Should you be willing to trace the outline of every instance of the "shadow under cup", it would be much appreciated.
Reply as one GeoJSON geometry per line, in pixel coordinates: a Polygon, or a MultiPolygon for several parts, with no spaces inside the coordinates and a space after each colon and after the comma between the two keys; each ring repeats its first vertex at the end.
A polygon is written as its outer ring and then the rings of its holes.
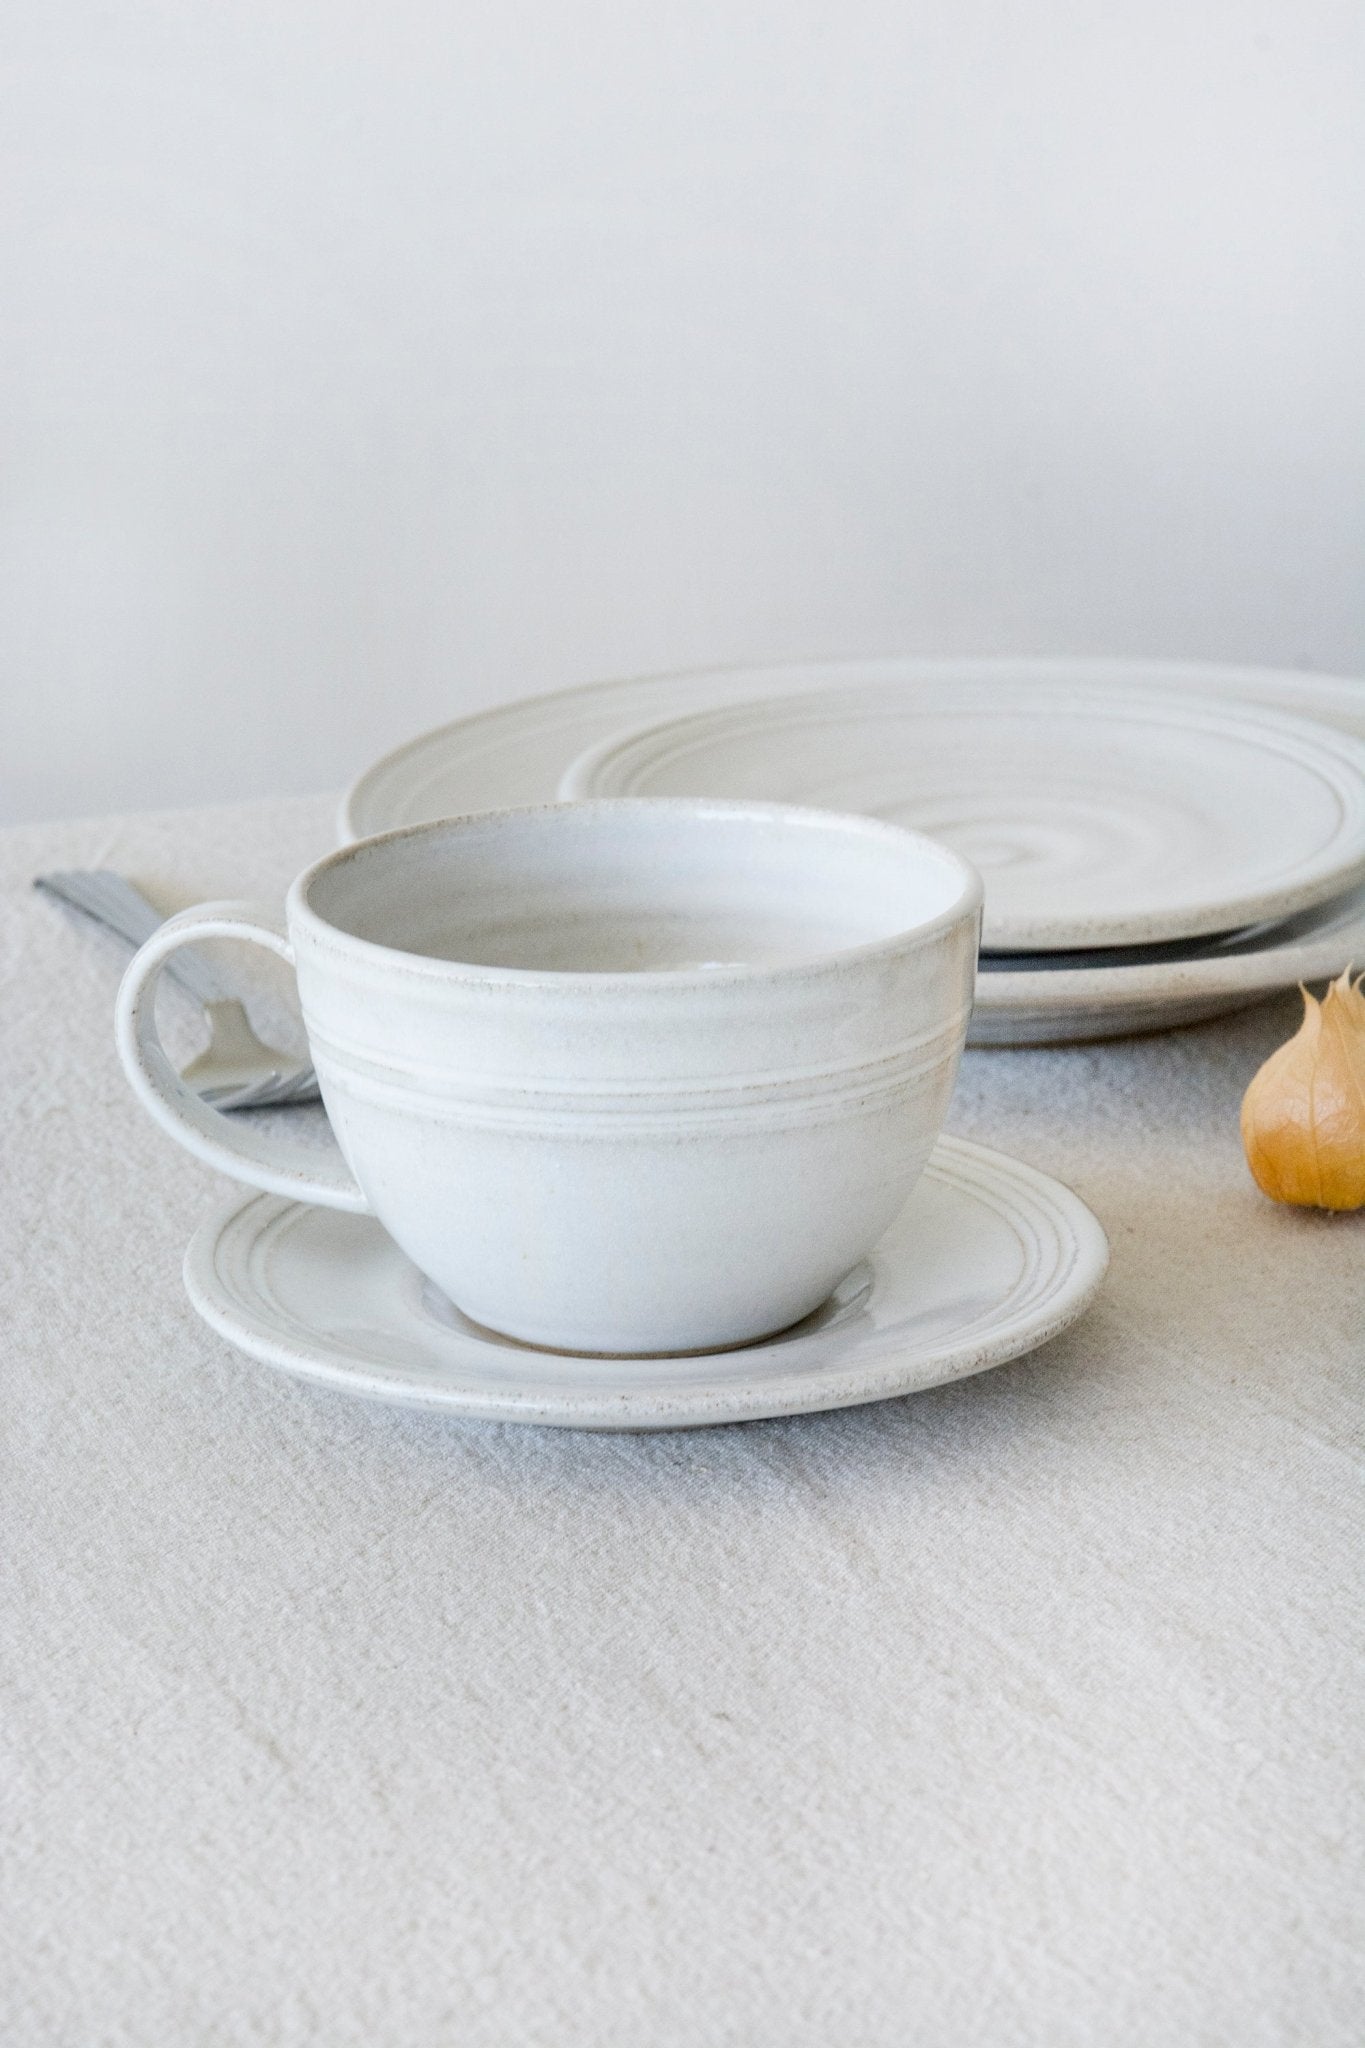
{"type": "Polygon", "coordinates": [[[309,1039],[333,1130],[369,1206],[417,1266],[476,1323],[546,1349],[629,1355],[707,1350],[753,1341],[796,1322],[819,1306],[900,1210],[941,1127],[971,1011],[981,884],[967,863],[923,836],[875,821],[758,803],[620,799],[493,813],[418,827],[346,848],[302,876],[289,897],[289,925],[309,1039]]]}

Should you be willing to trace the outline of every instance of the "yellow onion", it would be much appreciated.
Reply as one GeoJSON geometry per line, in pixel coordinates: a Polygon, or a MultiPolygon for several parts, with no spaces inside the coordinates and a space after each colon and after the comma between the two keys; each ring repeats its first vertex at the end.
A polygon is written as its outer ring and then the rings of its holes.
{"type": "Polygon", "coordinates": [[[1305,1016],[1297,1034],[1266,1061],[1248,1087],[1241,1110],[1241,1130],[1248,1163],[1258,1185],[1269,1197],[1287,1204],[1348,1211],[1365,1206],[1365,997],[1348,968],[1329,988],[1321,1004],[1304,989],[1305,1016]]]}

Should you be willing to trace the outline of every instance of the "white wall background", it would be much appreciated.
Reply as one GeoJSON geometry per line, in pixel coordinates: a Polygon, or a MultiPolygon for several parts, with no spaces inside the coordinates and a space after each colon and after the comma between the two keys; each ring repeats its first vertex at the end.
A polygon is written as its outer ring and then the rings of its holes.
{"type": "Polygon", "coordinates": [[[411,730],[516,693],[649,667],[822,652],[1147,652],[1365,668],[1365,328],[1361,252],[1365,9],[1335,0],[187,0],[5,0],[0,231],[6,437],[0,515],[0,814],[11,818],[333,786],[411,730]]]}

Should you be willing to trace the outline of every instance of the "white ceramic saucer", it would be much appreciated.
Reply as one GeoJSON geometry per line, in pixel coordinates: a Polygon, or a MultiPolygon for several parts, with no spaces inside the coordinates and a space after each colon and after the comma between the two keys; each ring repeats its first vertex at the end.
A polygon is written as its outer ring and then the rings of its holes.
{"type": "Polygon", "coordinates": [[[372,1219],[259,1195],[235,1200],[198,1230],[185,1258],[186,1288],[199,1315],[234,1346],[267,1364],[347,1393],[476,1419],[602,1429],[647,1429],[697,1426],[832,1409],[899,1396],[973,1374],[1030,1351],[1068,1326],[1088,1306],[1108,1266],[1108,1241],[1093,1214],[1069,1189],[1015,1159],[973,1143],[943,1138],[897,1223],[816,1314],[778,1338],[723,1354],[635,1361],[569,1356],[532,1349],[474,1326],[426,1281],[372,1219]]]}
{"type": "MultiPolygon", "coordinates": [[[[1286,710],[1365,739],[1365,680],[1193,663],[1009,659],[927,660],[899,657],[712,670],[595,684],[498,707],[420,735],[367,769],[344,798],[338,823],[343,841],[464,811],[553,800],[566,767],[593,744],[650,722],[704,709],[839,687],[894,685],[912,702],[925,690],[985,681],[1008,685],[1025,698],[1037,687],[1056,684],[1103,693],[1134,688],[1196,694],[1286,710]]],[[[1011,966],[980,975],[968,1043],[998,1045],[1077,1042],[1175,1026],[1235,1010],[1300,981],[1325,980],[1353,962],[1365,967],[1365,889],[1329,901],[1275,929],[1257,932],[1244,952],[1210,940],[1207,956],[1167,962],[1147,956],[1101,967],[1067,962],[1046,970],[1011,966]]]]}
{"type": "Polygon", "coordinates": [[[1300,911],[1365,878],[1365,743],[1284,713],[1159,691],[1094,691],[1052,682],[1020,692],[1007,682],[977,681],[905,691],[896,683],[802,693],[664,719],[590,747],[563,773],[558,793],[566,799],[613,796],[764,798],[870,815],[930,833],[976,864],[986,880],[983,946],[997,950],[1126,947],[1220,932],[1300,911]]]}

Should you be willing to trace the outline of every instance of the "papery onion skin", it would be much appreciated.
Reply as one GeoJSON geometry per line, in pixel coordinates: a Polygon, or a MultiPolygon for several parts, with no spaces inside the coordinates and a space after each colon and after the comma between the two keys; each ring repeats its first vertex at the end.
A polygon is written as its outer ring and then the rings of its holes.
{"type": "Polygon", "coordinates": [[[1347,969],[1330,987],[1321,1004],[1304,989],[1305,1016],[1297,1034],[1266,1061],[1248,1087],[1241,1110],[1241,1129],[1249,1168],[1262,1191],[1280,1203],[1346,1212],[1365,1207],[1365,997],[1347,969]]]}

